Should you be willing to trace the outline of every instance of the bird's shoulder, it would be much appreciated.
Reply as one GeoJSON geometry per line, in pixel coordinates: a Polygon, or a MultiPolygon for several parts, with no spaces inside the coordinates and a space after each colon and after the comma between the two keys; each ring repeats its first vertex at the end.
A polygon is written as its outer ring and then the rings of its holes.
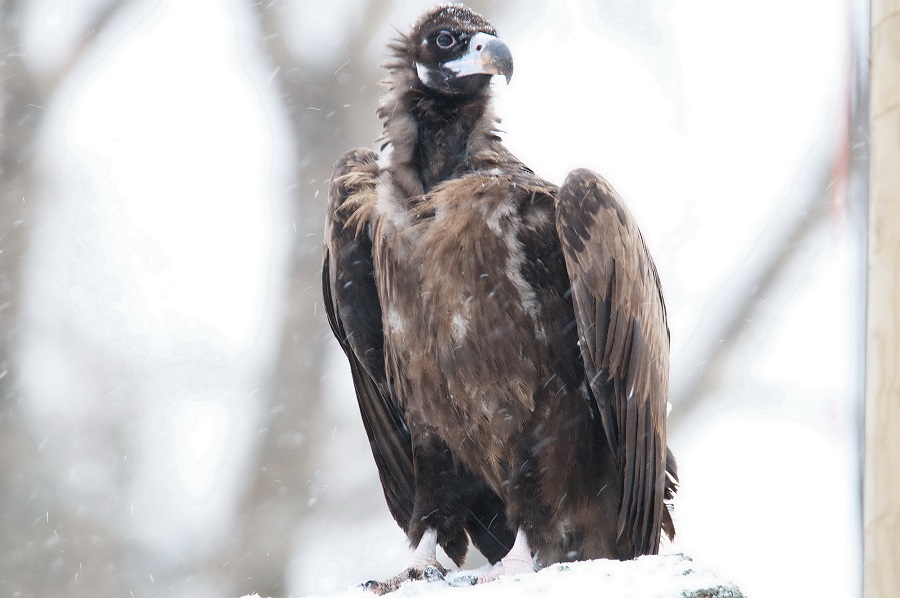
{"type": "Polygon", "coordinates": [[[377,188],[380,174],[379,155],[369,148],[354,148],[344,153],[335,163],[330,181],[327,213],[329,219],[336,227],[334,231],[326,230],[326,233],[341,234],[345,231],[352,231],[353,236],[358,237],[370,221],[378,199],[377,188]]]}
{"type": "Polygon", "coordinates": [[[437,185],[422,198],[420,209],[425,215],[432,215],[439,210],[476,210],[484,213],[499,208],[512,211],[525,218],[537,213],[552,212],[558,188],[553,184],[539,177],[526,167],[516,162],[501,164],[491,163],[479,168],[472,169],[437,185]]]}

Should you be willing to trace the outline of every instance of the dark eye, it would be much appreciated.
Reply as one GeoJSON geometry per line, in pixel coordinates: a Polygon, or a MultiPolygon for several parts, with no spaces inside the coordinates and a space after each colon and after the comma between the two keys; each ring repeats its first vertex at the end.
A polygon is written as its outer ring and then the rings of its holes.
{"type": "Polygon", "coordinates": [[[445,50],[450,49],[457,44],[457,39],[450,33],[446,31],[441,31],[437,36],[435,41],[438,47],[445,50]]]}

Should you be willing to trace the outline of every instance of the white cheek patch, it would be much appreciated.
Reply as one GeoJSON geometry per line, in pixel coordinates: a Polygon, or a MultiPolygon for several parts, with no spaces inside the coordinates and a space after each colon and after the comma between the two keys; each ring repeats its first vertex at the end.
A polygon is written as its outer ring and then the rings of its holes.
{"type": "Polygon", "coordinates": [[[427,83],[429,79],[429,69],[420,63],[416,62],[416,69],[417,75],[419,79],[422,83],[427,83]]]}
{"type": "Polygon", "coordinates": [[[430,68],[420,63],[416,63],[416,70],[419,80],[424,84],[433,88],[447,88],[450,76],[449,73],[444,73],[438,70],[430,68]]]}

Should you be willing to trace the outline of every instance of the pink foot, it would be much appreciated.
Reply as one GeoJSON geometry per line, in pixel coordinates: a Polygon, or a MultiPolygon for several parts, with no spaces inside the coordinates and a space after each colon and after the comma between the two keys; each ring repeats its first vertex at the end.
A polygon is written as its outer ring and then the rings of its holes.
{"type": "Polygon", "coordinates": [[[479,577],[478,583],[486,583],[494,580],[503,575],[517,575],[534,572],[534,564],[527,538],[523,530],[519,529],[515,542],[508,554],[504,557],[488,571],[479,577]]]}

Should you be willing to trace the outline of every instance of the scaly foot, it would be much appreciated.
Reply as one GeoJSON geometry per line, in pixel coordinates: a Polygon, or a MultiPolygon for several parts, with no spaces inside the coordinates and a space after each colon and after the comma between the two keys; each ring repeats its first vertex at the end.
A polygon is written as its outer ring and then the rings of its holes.
{"type": "Polygon", "coordinates": [[[528,543],[527,538],[523,530],[519,529],[513,546],[507,555],[505,556],[489,570],[478,578],[478,583],[486,583],[495,580],[502,575],[516,575],[534,572],[534,563],[530,547],[528,543]]]}
{"type": "Polygon", "coordinates": [[[381,581],[371,580],[361,585],[365,588],[378,595],[383,595],[397,590],[403,583],[413,580],[444,581],[444,576],[448,571],[435,560],[433,563],[421,568],[410,567],[399,574],[386,580],[381,581]]]}
{"type": "Polygon", "coordinates": [[[437,534],[436,530],[429,529],[424,534],[405,569],[400,574],[383,581],[370,580],[361,585],[365,588],[379,595],[383,595],[396,590],[404,583],[411,580],[443,581],[447,571],[437,560],[436,556],[437,534]]]}

